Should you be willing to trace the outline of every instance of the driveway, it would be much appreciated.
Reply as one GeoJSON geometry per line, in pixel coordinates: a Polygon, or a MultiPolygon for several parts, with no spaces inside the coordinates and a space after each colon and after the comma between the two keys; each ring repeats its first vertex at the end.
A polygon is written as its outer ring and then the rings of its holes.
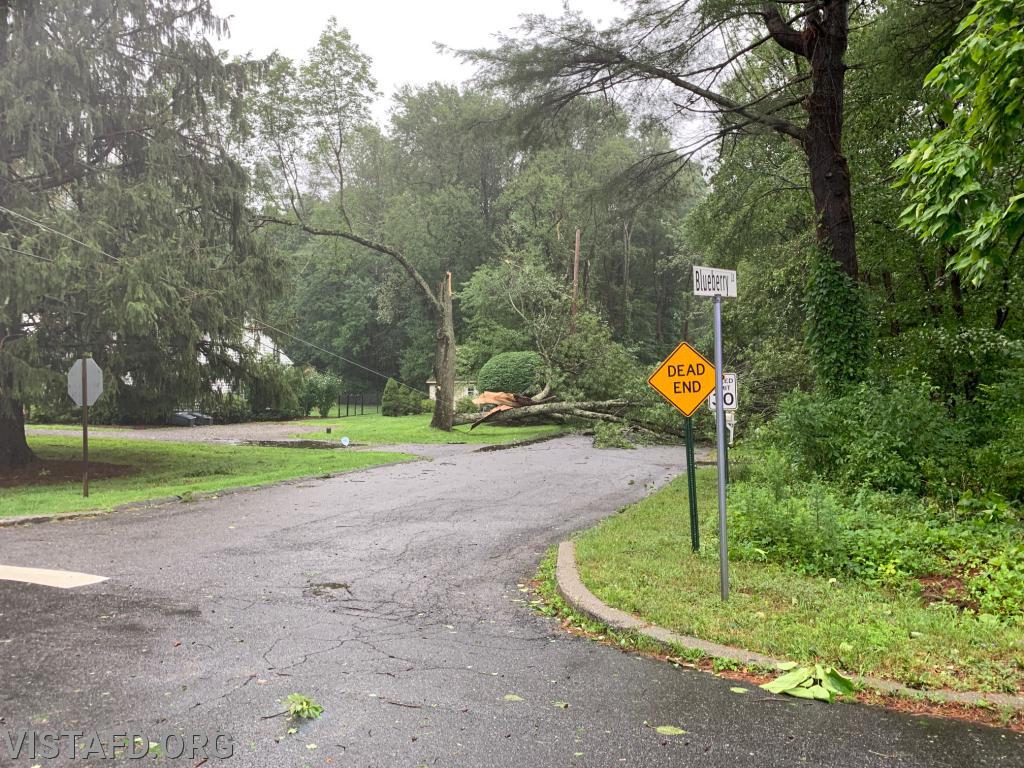
{"type": "MultiPolygon", "coordinates": [[[[306,432],[323,434],[323,426],[305,424],[301,421],[279,422],[250,422],[191,427],[152,426],[142,427],[91,427],[90,437],[94,439],[123,439],[210,443],[238,443],[250,441],[297,441],[296,434],[306,432]]],[[[69,425],[67,426],[41,427],[28,426],[26,432],[31,435],[81,436],[81,427],[69,425]]]]}
{"type": "MultiPolygon", "coordinates": [[[[452,451],[428,462],[381,467],[341,477],[134,513],[0,529],[0,563],[71,570],[110,577],[107,581],[70,590],[0,581],[0,764],[4,764],[4,732],[26,727],[52,731],[137,731],[151,739],[194,732],[231,734],[235,754],[223,765],[280,767],[325,766],[722,766],[1023,766],[1024,738],[1001,730],[893,713],[865,706],[820,704],[730,693],[731,681],[631,655],[563,633],[556,622],[533,613],[521,588],[548,546],[613,512],[681,471],[681,448],[599,451],[582,438],[563,438],[527,447],[487,452],[452,451]],[[324,716],[289,734],[281,700],[293,692],[310,695],[325,707],[324,716]],[[661,737],[653,726],[676,725],[686,734],[661,737]]],[[[16,765],[82,765],[91,763],[24,759],[16,765]]]]}

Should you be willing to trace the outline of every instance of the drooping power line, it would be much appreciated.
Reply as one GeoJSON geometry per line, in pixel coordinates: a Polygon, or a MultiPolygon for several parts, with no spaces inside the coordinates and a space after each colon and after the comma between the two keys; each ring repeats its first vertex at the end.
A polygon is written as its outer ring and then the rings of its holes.
{"type": "MultiPolygon", "coordinates": [[[[428,396],[424,392],[388,375],[274,326],[254,316],[252,320],[273,331],[347,363],[386,380],[393,379],[400,385],[418,394],[428,396]]],[[[94,251],[116,262],[121,263],[121,259],[106,252],[97,246],[88,243],[51,227],[30,217],[0,205],[0,210],[25,221],[43,230],[94,251]]],[[[16,253],[45,261],[56,263],[54,259],[16,249],[0,244],[0,248],[16,253]]],[[[247,321],[234,318],[244,328],[247,321]]]]}

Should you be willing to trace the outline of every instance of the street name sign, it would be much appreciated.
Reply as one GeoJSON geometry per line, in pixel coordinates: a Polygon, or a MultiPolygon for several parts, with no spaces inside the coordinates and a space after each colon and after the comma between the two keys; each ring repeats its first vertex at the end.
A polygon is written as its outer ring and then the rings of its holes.
{"type": "Polygon", "coordinates": [[[694,296],[720,296],[728,298],[737,298],[737,276],[735,271],[694,265],[693,270],[694,296]]]}
{"type": "Polygon", "coordinates": [[[80,358],[75,361],[68,373],[68,394],[77,406],[85,405],[90,406],[94,405],[102,393],[103,389],[102,371],[92,358],[80,358]],[[86,369],[83,374],[83,363],[86,369]]]}
{"type": "Polygon", "coordinates": [[[647,383],[687,417],[692,416],[715,387],[715,367],[687,342],[682,342],[676,348],[650,377],[647,383]]]}
{"type": "MultiPolygon", "coordinates": [[[[723,373],[722,380],[723,394],[723,407],[725,411],[734,411],[738,408],[737,385],[737,378],[735,373],[723,373]]],[[[714,412],[717,406],[717,391],[712,391],[708,399],[709,409],[714,412]]]]}

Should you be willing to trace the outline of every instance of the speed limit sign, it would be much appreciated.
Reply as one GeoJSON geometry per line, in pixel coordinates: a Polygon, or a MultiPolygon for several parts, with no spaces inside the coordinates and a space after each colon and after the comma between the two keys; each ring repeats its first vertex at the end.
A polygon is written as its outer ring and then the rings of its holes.
{"type": "MultiPolygon", "coordinates": [[[[738,402],[737,391],[737,376],[733,373],[723,373],[722,378],[722,385],[724,394],[723,399],[723,409],[727,411],[736,411],[738,402]]],[[[712,391],[707,401],[711,411],[715,411],[716,407],[716,391],[712,391]]]]}

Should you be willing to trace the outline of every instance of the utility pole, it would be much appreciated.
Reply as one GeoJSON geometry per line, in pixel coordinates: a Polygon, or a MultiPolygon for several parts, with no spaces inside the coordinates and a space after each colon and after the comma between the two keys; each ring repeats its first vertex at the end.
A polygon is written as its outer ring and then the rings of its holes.
{"type": "Polygon", "coordinates": [[[577,228],[575,234],[575,242],[573,268],[572,275],[572,289],[571,322],[570,326],[572,332],[575,330],[574,324],[578,306],[579,274],[581,235],[581,230],[577,228]]]}

